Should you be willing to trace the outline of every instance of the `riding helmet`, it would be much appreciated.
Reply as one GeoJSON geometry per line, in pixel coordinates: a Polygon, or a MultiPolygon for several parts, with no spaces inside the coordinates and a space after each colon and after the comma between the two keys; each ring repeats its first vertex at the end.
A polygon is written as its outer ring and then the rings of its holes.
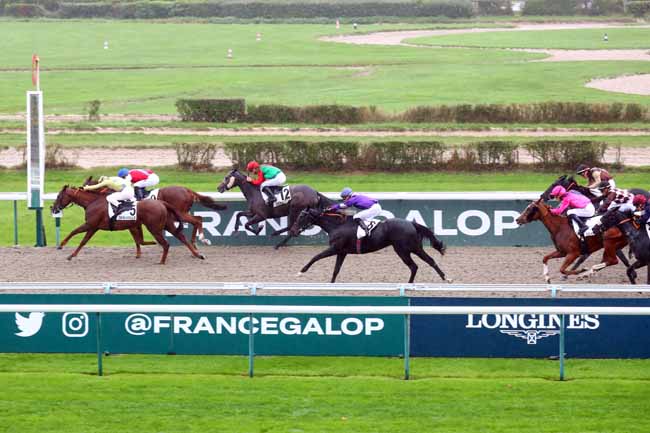
{"type": "Polygon", "coordinates": [[[250,161],[247,165],[247,171],[252,171],[259,168],[260,166],[258,162],[256,161],[250,161]]]}
{"type": "Polygon", "coordinates": [[[556,185],[552,190],[550,194],[553,197],[562,197],[565,193],[566,195],[566,190],[563,186],[559,185],[556,185]]]}
{"type": "Polygon", "coordinates": [[[602,191],[603,190],[611,188],[611,183],[610,185],[609,181],[603,181],[598,184],[597,189],[602,191]]]}
{"type": "Polygon", "coordinates": [[[585,164],[581,164],[577,167],[576,172],[576,174],[581,174],[584,172],[589,170],[591,168],[585,164]]]}
{"type": "Polygon", "coordinates": [[[118,171],[117,176],[120,177],[124,178],[129,175],[129,169],[125,168],[122,168],[118,171]]]}
{"type": "Polygon", "coordinates": [[[349,196],[353,193],[352,189],[350,187],[346,187],[341,191],[340,196],[343,198],[345,198],[349,196]]]}
{"type": "Polygon", "coordinates": [[[634,196],[633,201],[633,205],[637,206],[638,205],[645,205],[647,201],[647,200],[645,196],[641,194],[638,194],[634,196]]]}

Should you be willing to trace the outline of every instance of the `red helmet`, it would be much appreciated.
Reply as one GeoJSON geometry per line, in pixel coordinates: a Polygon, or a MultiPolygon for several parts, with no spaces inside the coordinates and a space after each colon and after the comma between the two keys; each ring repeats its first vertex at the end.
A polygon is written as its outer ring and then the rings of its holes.
{"type": "Polygon", "coordinates": [[[633,201],[633,205],[645,205],[647,201],[647,200],[645,196],[641,194],[638,194],[634,196],[633,201]]]}
{"type": "Polygon", "coordinates": [[[258,162],[254,161],[250,161],[247,165],[247,171],[252,171],[256,169],[259,169],[260,166],[258,162]]]}

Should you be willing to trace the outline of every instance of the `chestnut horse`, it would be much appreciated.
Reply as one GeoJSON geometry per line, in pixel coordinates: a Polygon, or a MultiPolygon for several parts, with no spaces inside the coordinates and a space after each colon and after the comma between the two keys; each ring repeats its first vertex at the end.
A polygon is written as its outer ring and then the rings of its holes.
{"type": "Polygon", "coordinates": [[[586,237],[587,252],[590,254],[604,247],[603,259],[601,263],[594,265],[589,270],[583,269],[577,270],[568,268],[581,254],[581,242],[566,217],[552,214],[549,206],[539,199],[530,203],[517,219],[517,224],[521,225],[539,220],[544,224],[550,234],[556,250],[543,257],[543,275],[546,282],[550,283],[547,264],[550,259],[565,258],[560,270],[564,276],[575,275],[582,277],[587,277],[608,266],[616,265],[618,261],[617,256],[629,268],[629,262],[620,250],[627,244],[627,240],[618,228],[613,227],[601,235],[586,237]]]}
{"type": "MultiPolygon", "coordinates": [[[[137,258],[140,254],[140,244],[143,244],[141,225],[145,225],[151,234],[162,247],[163,251],[160,264],[165,264],[168,253],[169,245],[162,232],[166,229],[187,246],[195,257],[204,258],[185,238],[182,232],[182,219],[178,212],[170,205],[163,201],[146,200],[137,204],[137,219],[133,221],[116,220],[112,230],[129,230],[136,241],[137,251],[137,258]],[[178,227],[174,226],[178,221],[178,227]]],[[[62,242],[59,248],[63,247],[75,234],[86,232],[84,237],[77,248],[68,258],[69,261],[78,254],[81,249],[98,230],[110,230],[107,201],[102,196],[90,191],[86,191],[66,185],[60,191],[52,208],[52,212],[58,212],[72,204],[76,204],[85,209],[85,223],[73,230],[62,242]]]]}
{"type": "MultiPolygon", "coordinates": [[[[207,245],[211,244],[210,240],[205,238],[202,223],[202,218],[191,214],[190,211],[192,206],[195,202],[214,210],[225,210],[227,206],[217,202],[210,197],[198,193],[188,188],[180,186],[169,186],[160,188],[156,197],[149,196],[148,198],[165,201],[177,210],[181,217],[183,222],[187,222],[193,226],[191,240],[192,244],[196,247],[197,232],[198,234],[198,239],[203,243],[207,245]]],[[[91,176],[85,181],[83,185],[92,185],[97,183],[91,176]]],[[[102,189],[100,193],[106,196],[113,191],[102,189]]]]}

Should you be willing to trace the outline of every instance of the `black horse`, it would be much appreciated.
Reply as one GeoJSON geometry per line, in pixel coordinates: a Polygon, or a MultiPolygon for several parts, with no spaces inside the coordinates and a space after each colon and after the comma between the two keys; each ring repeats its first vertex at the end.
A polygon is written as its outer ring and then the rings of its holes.
{"type": "Polygon", "coordinates": [[[647,265],[647,283],[650,284],[650,266],[648,266],[650,262],[650,238],[645,227],[639,227],[634,221],[631,212],[626,212],[614,211],[606,214],[602,219],[603,225],[608,227],[617,226],[626,236],[632,252],[636,260],[632,265],[627,268],[627,275],[632,284],[636,284],[637,274],[635,270],[647,265]]]}
{"type": "Polygon", "coordinates": [[[262,227],[258,226],[254,228],[253,226],[269,218],[288,216],[288,227],[272,232],[272,237],[284,232],[289,231],[289,235],[275,246],[275,250],[286,244],[291,237],[297,236],[298,232],[294,230],[290,230],[293,226],[302,210],[308,208],[314,208],[323,209],[334,204],[334,202],[307,185],[296,185],[290,186],[291,199],[288,203],[273,207],[265,202],[258,186],[254,185],[247,181],[247,176],[235,169],[229,172],[217,188],[220,193],[231,189],[236,186],[240,188],[248,204],[248,211],[237,212],[234,230],[237,231],[240,225],[240,217],[245,216],[250,220],[244,225],[246,229],[256,234],[260,232],[262,227]]]}
{"type": "MultiPolygon", "coordinates": [[[[591,200],[595,207],[601,201],[602,197],[594,194],[591,189],[578,183],[573,176],[563,175],[555,180],[540,196],[544,201],[548,201],[550,198],[550,193],[555,186],[560,185],[564,187],[567,191],[571,191],[571,190],[579,192],[591,200]]],[[[647,198],[650,198],[650,193],[646,190],[638,188],[629,189],[629,192],[635,195],[639,194],[643,195],[647,198]]]]}
{"type": "Polygon", "coordinates": [[[424,238],[428,238],[435,249],[443,256],[446,248],[443,243],[437,239],[432,231],[428,228],[415,222],[395,218],[386,220],[378,224],[369,237],[357,239],[357,231],[358,225],[353,221],[351,216],[314,209],[305,209],[299,215],[296,226],[301,231],[315,224],[320,227],[329,235],[329,248],[314,256],[301,270],[299,275],[305,273],[318,260],[335,255],[337,256],[331,282],[334,283],[347,254],[363,254],[380,250],[391,245],[400,258],[409,268],[411,272],[409,283],[413,283],[419,266],[411,259],[411,254],[415,254],[436,270],[441,279],[450,282],[431,256],[425,252],[422,244],[424,238]]]}

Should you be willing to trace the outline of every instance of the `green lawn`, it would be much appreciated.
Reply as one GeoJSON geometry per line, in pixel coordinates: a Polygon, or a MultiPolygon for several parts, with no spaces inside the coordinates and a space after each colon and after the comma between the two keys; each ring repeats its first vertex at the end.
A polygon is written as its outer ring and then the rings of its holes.
{"type": "MultiPolygon", "coordinates": [[[[525,103],[557,100],[579,102],[634,102],[648,104],[649,97],[609,93],[584,87],[584,83],[596,77],[650,72],[650,62],[574,62],[552,63],[526,62],[544,55],[499,50],[463,49],[433,49],[372,45],[368,46],[323,42],[317,37],[337,33],[332,25],[275,25],[267,24],[233,25],[112,21],[44,21],[26,22],[2,21],[0,38],[3,42],[3,72],[0,76],[0,113],[15,113],[25,109],[25,92],[29,87],[29,59],[25,53],[38,52],[44,69],[41,82],[45,95],[45,111],[50,114],[83,113],[86,101],[97,99],[102,102],[101,113],[176,113],[174,103],[178,98],[195,97],[215,98],[243,97],[251,104],[276,103],[291,105],[326,104],[373,105],[390,112],[418,105],[477,103],[525,103]],[[234,58],[229,61],[225,55],[228,48],[233,48],[234,58]],[[255,42],[255,32],[262,32],[263,41],[255,42]],[[104,39],[109,41],[111,49],[102,49],[104,39]]],[[[364,31],[422,27],[411,25],[364,26],[364,31]]]]}
{"type": "Polygon", "coordinates": [[[219,431],[246,432],[536,432],[571,432],[646,433],[649,429],[650,393],[648,360],[568,360],[566,382],[558,382],[558,362],[541,360],[483,359],[411,359],[412,381],[402,381],[403,361],[395,358],[261,357],[256,360],[256,378],[247,378],[247,357],[157,356],[112,356],[105,359],[106,377],[95,377],[95,357],[91,355],[6,355],[0,355],[0,380],[4,388],[0,397],[1,429],[8,432],[104,432],[127,431],[152,432],[196,432],[219,431]]]}
{"type": "Polygon", "coordinates": [[[429,45],[448,46],[506,48],[527,48],[578,49],[590,49],[594,50],[611,49],[650,49],[650,28],[629,28],[618,28],[559,30],[475,33],[471,34],[437,36],[421,38],[409,39],[410,43],[429,45]],[[603,41],[604,33],[608,35],[608,42],[603,41]]]}

